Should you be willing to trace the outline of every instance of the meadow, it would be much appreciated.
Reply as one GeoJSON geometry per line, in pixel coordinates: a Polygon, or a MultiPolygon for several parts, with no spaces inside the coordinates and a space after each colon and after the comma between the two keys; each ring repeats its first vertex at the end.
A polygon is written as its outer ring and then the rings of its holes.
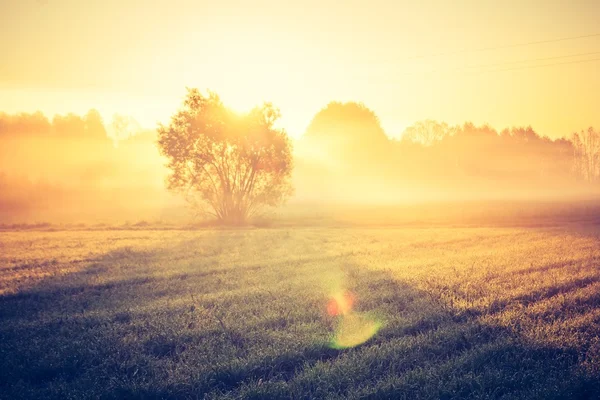
{"type": "Polygon", "coordinates": [[[248,398],[373,398],[422,399],[598,398],[600,394],[600,228],[596,225],[562,225],[534,227],[381,227],[371,226],[172,230],[133,229],[111,230],[4,230],[0,235],[0,398],[156,398],[225,399],[248,398]]]}

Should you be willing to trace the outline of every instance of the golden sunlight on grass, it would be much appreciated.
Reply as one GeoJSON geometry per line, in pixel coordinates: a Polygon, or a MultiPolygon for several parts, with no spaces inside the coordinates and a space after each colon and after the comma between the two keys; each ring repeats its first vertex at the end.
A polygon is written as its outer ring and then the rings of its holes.
{"type": "Polygon", "coordinates": [[[600,33],[598,0],[496,2],[492,1],[335,0],[218,0],[0,0],[0,301],[0,399],[275,400],[409,399],[432,400],[600,399],[600,33]]]}
{"type": "Polygon", "coordinates": [[[503,393],[517,397],[577,397],[598,389],[598,296],[600,247],[597,228],[368,228],[362,227],[181,231],[153,231],[1,232],[4,295],[0,307],[3,322],[0,366],[11,383],[7,393],[22,398],[42,393],[57,398],[63,391],[121,397],[176,392],[186,398],[202,392],[209,398],[249,398],[277,394],[282,397],[319,397],[326,394],[396,397],[407,391],[421,397],[457,396],[467,386],[470,394],[484,398],[492,396],[502,386],[503,393]],[[114,379],[116,369],[123,378],[114,379]]]}

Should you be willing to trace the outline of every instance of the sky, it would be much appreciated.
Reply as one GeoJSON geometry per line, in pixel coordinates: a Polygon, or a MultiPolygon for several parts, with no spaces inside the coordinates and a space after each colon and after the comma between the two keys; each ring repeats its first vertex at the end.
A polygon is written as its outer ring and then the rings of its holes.
{"type": "Polygon", "coordinates": [[[270,0],[170,1],[112,0],[96,1],[64,0],[0,0],[0,112],[81,113],[96,107],[108,122],[115,113],[134,116],[143,127],[154,128],[158,122],[166,123],[181,104],[187,87],[215,90],[233,109],[245,110],[264,101],[272,101],[282,112],[281,124],[294,138],[302,134],[317,111],[331,101],[361,101],[377,113],[388,136],[398,136],[406,127],[419,120],[434,119],[456,125],[468,121],[500,128],[531,125],[538,132],[556,139],[592,125],[600,128],[600,28],[596,22],[600,13],[599,0],[466,1],[307,0],[300,2],[270,0]]]}

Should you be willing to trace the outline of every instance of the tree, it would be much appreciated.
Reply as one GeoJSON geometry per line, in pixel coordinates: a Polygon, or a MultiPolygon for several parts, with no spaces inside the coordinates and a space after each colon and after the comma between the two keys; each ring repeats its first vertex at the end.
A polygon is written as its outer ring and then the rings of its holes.
{"type": "Polygon", "coordinates": [[[94,109],[90,109],[86,115],[83,118],[85,125],[85,137],[88,139],[94,139],[102,141],[108,141],[108,137],[107,134],[102,117],[98,111],[94,109]]]}
{"type": "Polygon", "coordinates": [[[423,120],[425,121],[420,121],[409,127],[403,132],[401,140],[415,143],[419,143],[425,146],[431,146],[447,137],[452,136],[455,132],[457,128],[450,127],[444,122],[440,123],[433,120],[423,120]]]}
{"type": "Polygon", "coordinates": [[[119,114],[114,114],[112,121],[109,127],[113,138],[117,141],[125,140],[135,135],[142,130],[140,125],[133,117],[119,114]]]}
{"type": "Polygon", "coordinates": [[[579,133],[573,133],[571,142],[572,141],[574,150],[575,166],[576,171],[582,176],[584,180],[591,182],[600,179],[600,132],[596,131],[591,127],[586,131],[582,131],[579,133]]]}
{"type": "Polygon", "coordinates": [[[215,93],[210,92],[205,96],[197,89],[189,89],[182,108],[173,116],[168,127],[160,124],[158,130],[158,145],[161,152],[168,160],[168,167],[171,171],[167,184],[169,189],[183,193],[193,206],[222,222],[232,224],[240,224],[267,206],[278,206],[288,198],[292,191],[290,180],[292,165],[291,144],[286,132],[273,127],[280,115],[278,110],[268,103],[245,114],[238,114],[226,107],[215,93]]]}
{"type": "Polygon", "coordinates": [[[383,130],[376,114],[362,103],[350,102],[345,103],[337,102],[331,102],[314,116],[302,138],[298,143],[297,154],[323,166],[333,167],[339,172],[350,173],[356,178],[362,174],[372,176],[374,170],[378,170],[383,161],[389,159],[390,142],[383,130]]]}
{"type": "Polygon", "coordinates": [[[46,117],[39,111],[32,113],[22,113],[11,115],[3,113],[0,113],[0,137],[4,138],[9,137],[42,136],[49,134],[51,131],[52,126],[46,117]]]}
{"type": "Polygon", "coordinates": [[[339,152],[340,150],[350,153],[361,153],[378,152],[387,145],[389,141],[382,128],[379,119],[374,112],[361,103],[349,102],[345,103],[337,102],[330,102],[327,106],[318,112],[313,118],[304,135],[303,139],[314,145],[325,146],[330,150],[334,148],[339,152]]]}
{"type": "Polygon", "coordinates": [[[68,139],[80,137],[84,133],[85,129],[85,123],[82,117],[73,113],[70,113],[64,116],[60,115],[55,115],[52,121],[52,124],[56,137],[68,139]]]}

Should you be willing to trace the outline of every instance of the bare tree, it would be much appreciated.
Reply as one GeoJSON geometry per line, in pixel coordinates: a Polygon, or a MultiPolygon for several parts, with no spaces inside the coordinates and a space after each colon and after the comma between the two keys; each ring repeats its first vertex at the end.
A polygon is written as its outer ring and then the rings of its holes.
{"type": "Polygon", "coordinates": [[[583,179],[589,182],[592,182],[600,180],[600,132],[596,131],[591,127],[586,131],[582,131],[579,133],[574,133],[571,140],[573,144],[574,152],[574,167],[583,179]]]}
{"type": "Polygon", "coordinates": [[[431,146],[445,138],[454,134],[457,128],[450,127],[444,122],[441,123],[433,120],[423,120],[425,121],[420,121],[405,129],[402,135],[402,140],[418,143],[427,146],[431,146]]]}

